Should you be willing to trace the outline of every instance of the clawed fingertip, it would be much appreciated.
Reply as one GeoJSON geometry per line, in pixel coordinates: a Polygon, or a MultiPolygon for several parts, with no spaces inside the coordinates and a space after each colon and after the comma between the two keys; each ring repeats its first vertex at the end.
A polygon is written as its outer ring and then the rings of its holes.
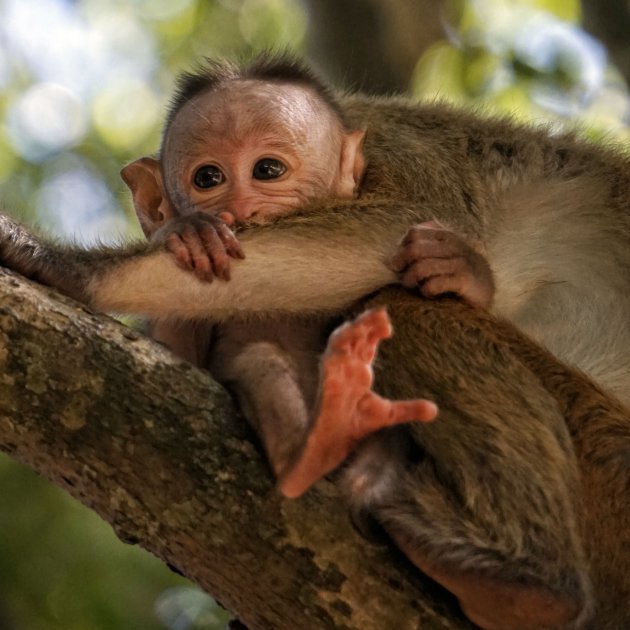
{"type": "Polygon", "coordinates": [[[425,410],[424,408],[424,412],[423,421],[430,421],[434,420],[437,416],[439,412],[439,408],[436,403],[427,400],[424,404],[425,410]]]}

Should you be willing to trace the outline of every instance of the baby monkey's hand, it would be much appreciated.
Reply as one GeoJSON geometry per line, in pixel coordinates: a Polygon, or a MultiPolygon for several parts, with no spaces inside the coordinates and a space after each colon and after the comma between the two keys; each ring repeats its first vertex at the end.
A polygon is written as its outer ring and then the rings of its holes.
{"type": "Polygon", "coordinates": [[[241,259],[245,257],[240,244],[230,228],[221,219],[216,216],[197,211],[188,215],[171,219],[153,235],[152,242],[163,243],[169,251],[173,253],[179,266],[194,273],[201,280],[211,282],[215,276],[226,281],[230,279],[229,262],[230,258],[241,259]]]}
{"type": "Polygon", "coordinates": [[[402,240],[398,250],[391,260],[390,267],[400,275],[402,285],[409,288],[417,286],[425,297],[434,297],[448,293],[456,294],[470,304],[486,309],[491,304],[495,288],[491,270],[486,259],[458,235],[437,223],[430,221],[412,227],[402,240]]]}

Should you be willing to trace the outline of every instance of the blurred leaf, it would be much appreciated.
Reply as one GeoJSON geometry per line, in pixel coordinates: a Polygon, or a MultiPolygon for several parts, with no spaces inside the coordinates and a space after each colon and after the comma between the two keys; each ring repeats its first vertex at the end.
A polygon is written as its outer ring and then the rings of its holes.
{"type": "Polygon", "coordinates": [[[306,20],[305,15],[298,7],[296,3],[289,0],[244,0],[240,14],[240,26],[244,39],[253,47],[258,49],[271,47],[280,49],[285,47],[296,48],[303,40],[306,28],[306,20]]]}
{"type": "Polygon", "coordinates": [[[139,79],[123,79],[104,87],[97,95],[93,104],[93,119],[95,129],[106,144],[113,149],[118,151],[128,149],[132,149],[138,145],[150,134],[154,137],[160,126],[160,107],[156,97],[149,85],[139,79]]]}
{"type": "Polygon", "coordinates": [[[465,61],[463,53],[446,43],[439,43],[432,46],[420,59],[414,71],[411,83],[411,89],[413,93],[427,99],[441,99],[453,102],[465,102],[467,98],[463,80],[465,61]]]}
{"type": "Polygon", "coordinates": [[[499,82],[508,80],[506,76],[507,70],[506,65],[502,59],[485,49],[478,49],[476,53],[469,53],[464,74],[463,80],[467,93],[472,97],[477,97],[493,91],[499,88],[499,82]]]}

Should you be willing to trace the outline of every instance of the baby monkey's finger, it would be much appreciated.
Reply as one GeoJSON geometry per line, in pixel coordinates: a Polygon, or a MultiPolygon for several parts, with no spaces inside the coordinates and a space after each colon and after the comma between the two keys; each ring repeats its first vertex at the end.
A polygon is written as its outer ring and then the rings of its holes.
{"type": "Polygon", "coordinates": [[[229,271],[230,260],[226,246],[221,237],[214,226],[208,224],[200,227],[200,237],[204,251],[210,262],[213,271],[216,276],[226,281],[230,280],[230,269],[229,271]]]}
{"type": "Polygon", "coordinates": [[[180,236],[184,244],[188,249],[192,262],[192,268],[196,276],[203,281],[212,281],[213,277],[213,265],[208,253],[207,248],[198,230],[189,225],[184,225],[180,232],[180,236]]]}
{"type": "Polygon", "coordinates": [[[401,243],[397,251],[389,262],[389,267],[394,271],[401,273],[414,263],[421,259],[436,258],[448,258],[460,255],[469,249],[463,241],[449,231],[429,229],[425,227],[417,226],[409,230],[408,234],[401,243]]]}
{"type": "Polygon", "coordinates": [[[240,243],[230,228],[223,223],[216,224],[216,229],[220,237],[224,244],[228,254],[233,258],[244,259],[245,255],[240,243]]]}
{"type": "Polygon", "coordinates": [[[189,250],[182,240],[179,234],[173,233],[166,238],[165,243],[166,249],[172,253],[175,257],[176,262],[179,266],[188,271],[194,271],[194,267],[191,255],[189,250]]]}

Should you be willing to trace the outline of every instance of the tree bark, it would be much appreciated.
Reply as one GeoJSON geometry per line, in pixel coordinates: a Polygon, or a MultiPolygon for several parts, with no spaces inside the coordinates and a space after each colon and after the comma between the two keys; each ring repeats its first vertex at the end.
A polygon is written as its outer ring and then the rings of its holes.
{"type": "Polygon", "coordinates": [[[141,545],[205,589],[252,629],[449,629],[470,627],[450,596],[411,567],[395,549],[370,546],[352,528],[335,485],[325,480],[298,502],[283,499],[276,490],[252,434],[235,409],[228,394],[205,373],[186,364],[141,335],[50,290],[31,283],[9,271],[0,269],[0,440],[0,448],[65,489],[112,524],[121,539],[141,545]]]}

